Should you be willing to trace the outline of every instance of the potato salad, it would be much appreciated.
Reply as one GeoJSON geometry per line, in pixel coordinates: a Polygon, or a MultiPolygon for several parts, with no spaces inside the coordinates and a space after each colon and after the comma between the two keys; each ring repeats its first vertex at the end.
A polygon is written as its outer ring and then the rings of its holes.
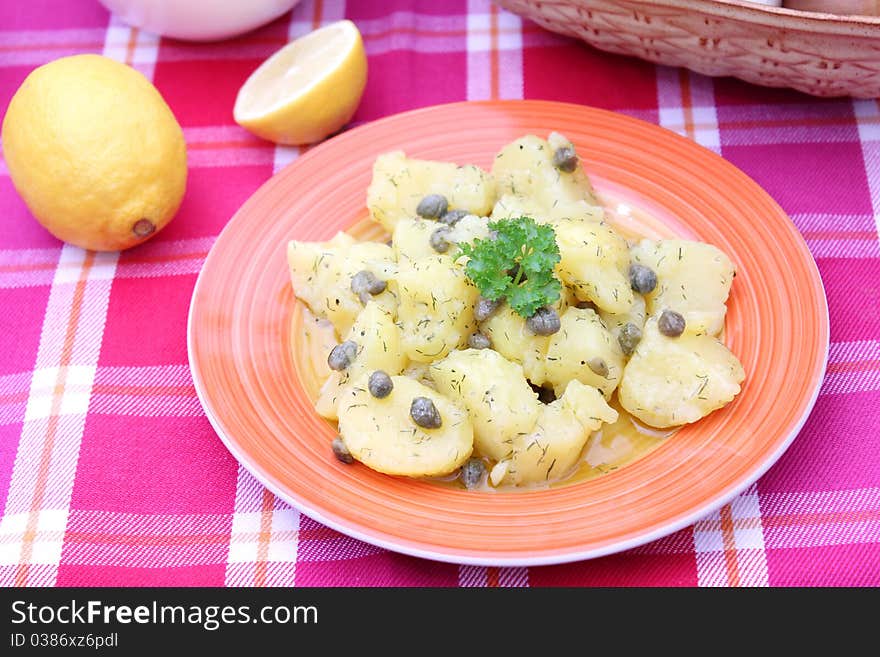
{"type": "Polygon", "coordinates": [[[627,420],[662,431],[697,421],[735,399],[745,375],[741,364],[721,340],[727,300],[736,271],[731,259],[713,245],[679,239],[628,241],[608,222],[572,143],[561,134],[528,135],[500,148],[489,172],[475,166],[413,159],[400,150],[378,156],[365,200],[371,217],[388,232],[388,242],[359,242],[343,231],[325,243],[290,241],[287,254],[294,292],[314,316],[333,326],[326,360],[329,372],[316,401],[316,412],[339,427],[328,453],[346,463],[359,462],[384,474],[447,479],[467,489],[513,489],[564,481],[577,469],[603,430],[627,420]]]}

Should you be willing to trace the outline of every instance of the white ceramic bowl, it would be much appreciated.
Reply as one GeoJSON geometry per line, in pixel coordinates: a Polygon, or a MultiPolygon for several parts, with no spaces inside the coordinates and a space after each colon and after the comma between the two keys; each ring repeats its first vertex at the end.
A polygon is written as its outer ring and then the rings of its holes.
{"type": "Polygon", "coordinates": [[[99,0],[102,4],[129,24],[156,34],[184,40],[205,41],[225,39],[244,33],[273,20],[292,8],[300,0],[99,0]]]}

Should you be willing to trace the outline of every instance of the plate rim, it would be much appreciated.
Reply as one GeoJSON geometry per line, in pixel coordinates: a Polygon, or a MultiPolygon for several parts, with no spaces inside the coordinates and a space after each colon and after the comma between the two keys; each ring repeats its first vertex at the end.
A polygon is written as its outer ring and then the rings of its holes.
{"type": "Polygon", "coordinates": [[[582,550],[572,549],[562,552],[530,557],[480,556],[469,554],[453,554],[454,547],[447,551],[436,551],[371,535],[325,514],[321,509],[292,495],[261,470],[224,430],[208,401],[204,384],[194,360],[194,344],[193,317],[200,288],[203,284],[206,266],[217,244],[249,201],[286,168],[273,173],[237,208],[215,239],[199,271],[190,300],[187,316],[187,360],[197,397],[212,428],[235,459],[268,490],[310,518],[345,535],[375,546],[397,553],[445,563],[477,566],[522,567],[555,565],[592,559],[628,550],[662,538],[691,525],[722,507],[758,480],[778,461],[801,431],[814,409],[826,374],[830,344],[830,316],[824,282],[814,256],[788,214],[765,189],[737,166],[713,151],[660,125],[622,113],[582,104],[540,99],[460,101],[421,107],[385,116],[350,129],[317,145],[295,162],[301,161],[315,151],[329,147],[339,137],[360,132],[399,118],[457,106],[482,106],[498,108],[508,105],[559,105],[620,117],[666,131],[670,136],[686,142],[720,158],[754,183],[789,221],[809,258],[808,263],[818,282],[817,290],[822,313],[819,318],[824,329],[825,340],[821,346],[821,367],[810,398],[797,422],[774,451],[741,481],[723,490],[695,509],[650,531],[600,546],[582,550]]]}

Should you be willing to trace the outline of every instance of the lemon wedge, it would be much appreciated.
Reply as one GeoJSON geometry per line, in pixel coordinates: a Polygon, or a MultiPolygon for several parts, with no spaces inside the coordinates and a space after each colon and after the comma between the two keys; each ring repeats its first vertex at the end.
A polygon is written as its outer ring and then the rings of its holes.
{"type": "Polygon", "coordinates": [[[233,112],[235,122],[262,138],[281,144],[299,145],[317,142],[341,128],[351,119],[358,106],[366,84],[367,60],[360,31],[350,20],[341,20],[314,31],[289,43],[267,59],[251,74],[238,93],[233,112]]]}

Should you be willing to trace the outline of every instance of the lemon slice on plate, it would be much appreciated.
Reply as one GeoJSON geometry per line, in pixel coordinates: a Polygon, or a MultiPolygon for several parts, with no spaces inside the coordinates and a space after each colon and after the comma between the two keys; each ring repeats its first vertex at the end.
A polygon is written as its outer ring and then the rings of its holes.
{"type": "Polygon", "coordinates": [[[235,122],[262,138],[278,143],[291,145],[314,143],[333,133],[346,124],[356,111],[365,87],[367,75],[367,60],[360,31],[350,20],[342,20],[323,27],[293,41],[276,52],[255,70],[239,90],[233,110],[235,122]]]}

